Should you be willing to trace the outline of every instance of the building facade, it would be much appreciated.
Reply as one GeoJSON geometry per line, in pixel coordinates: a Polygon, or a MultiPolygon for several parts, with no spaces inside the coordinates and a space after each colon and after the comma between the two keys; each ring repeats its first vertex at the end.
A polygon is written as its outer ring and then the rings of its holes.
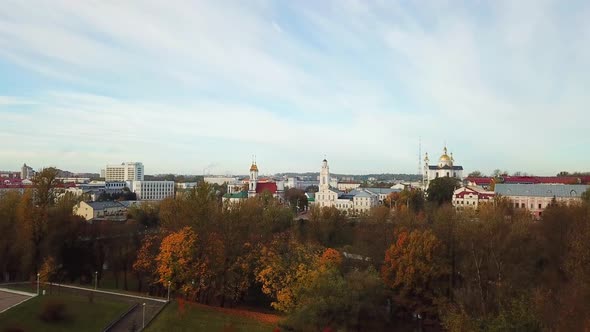
{"type": "Polygon", "coordinates": [[[573,203],[580,202],[582,193],[589,189],[590,185],[576,185],[554,184],[496,184],[494,190],[495,194],[508,199],[514,208],[525,209],[531,212],[534,218],[538,218],[542,217],[543,212],[553,201],[569,205],[573,203]]]}
{"type": "Polygon", "coordinates": [[[424,162],[423,177],[423,185],[424,189],[428,188],[430,181],[440,177],[452,177],[456,178],[460,180],[463,178],[463,167],[455,164],[455,161],[452,153],[448,155],[447,147],[445,146],[437,164],[431,166],[429,158],[428,153],[425,154],[424,162]]]}
{"type": "Polygon", "coordinates": [[[105,177],[105,181],[109,182],[118,181],[144,181],[144,165],[140,162],[126,162],[119,165],[107,165],[104,173],[105,177]]]}
{"type": "Polygon", "coordinates": [[[400,190],[388,188],[360,188],[358,187],[347,192],[342,191],[332,186],[333,180],[331,182],[328,161],[324,159],[321,166],[319,180],[320,178],[319,190],[315,195],[313,204],[317,207],[321,208],[326,207],[334,207],[341,211],[345,211],[349,214],[367,213],[372,208],[383,203],[386,197],[390,194],[400,190]]]}
{"type": "Polygon", "coordinates": [[[85,202],[83,201],[74,206],[73,211],[74,215],[82,216],[86,221],[105,220],[117,220],[119,221],[126,220],[127,206],[119,202],[115,201],[95,202],[85,202]]]}
{"type": "Polygon", "coordinates": [[[35,172],[33,168],[29,166],[28,167],[26,163],[21,167],[20,178],[23,180],[27,180],[32,179],[35,175],[36,172],[35,172]]]}
{"type": "Polygon", "coordinates": [[[256,162],[253,161],[249,171],[250,176],[248,180],[244,180],[241,184],[228,184],[228,193],[224,195],[223,199],[224,203],[235,203],[250,198],[256,197],[264,193],[267,193],[282,202],[284,200],[285,182],[281,180],[263,179],[259,178],[259,170],[256,162]],[[243,190],[245,186],[248,190],[243,190]]]}
{"type": "Polygon", "coordinates": [[[467,186],[456,189],[453,194],[452,203],[455,208],[460,209],[468,208],[477,209],[480,205],[493,202],[496,194],[492,191],[488,191],[483,188],[475,186],[467,186]]]}
{"type": "Polygon", "coordinates": [[[175,196],[175,181],[128,181],[128,188],[137,195],[137,200],[150,201],[155,201],[162,200],[166,198],[175,196]]]}

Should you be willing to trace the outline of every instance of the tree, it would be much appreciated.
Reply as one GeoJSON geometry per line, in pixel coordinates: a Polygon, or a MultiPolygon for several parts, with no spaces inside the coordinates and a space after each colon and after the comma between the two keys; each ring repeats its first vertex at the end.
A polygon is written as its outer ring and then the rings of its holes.
{"type": "Polygon", "coordinates": [[[141,282],[144,277],[150,277],[156,275],[157,267],[157,263],[156,258],[158,254],[161,243],[161,238],[157,235],[147,235],[142,239],[140,248],[137,253],[136,261],[134,262],[132,267],[134,271],[138,274],[138,279],[140,282],[138,287],[141,288],[141,282]]]}
{"type": "Polygon", "coordinates": [[[270,244],[266,245],[261,248],[260,257],[256,274],[256,280],[262,284],[262,292],[272,297],[274,301],[271,304],[272,307],[283,312],[290,312],[294,310],[298,303],[298,299],[299,289],[307,283],[314,270],[314,263],[319,254],[316,248],[305,246],[291,239],[286,235],[278,235],[270,244]]]}
{"type": "Polygon", "coordinates": [[[412,314],[421,314],[424,318],[426,314],[433,316],[436,312],[435,304],[437,299],[443,295],[439,286],[443,277],[448,273],[448,267],[444,265],[439,254],[444,247],[431,230],[421,230],[417,229],[412,231],[402,229],[395,232],[395,241],[386,252],[385,261],[381,270],[381,275],[386,285],[392,288],[397,293],[396,302],[412,314]]]}
{"type": "Polygon", "coordinates": [[[0,281],[8,281],[16,278],[21,270],[21,264],[23,257],[22,246],[18,245],[18,239],[17,230],[19,225],[17,209],[21,200],[21,195],[16,191],[9,191],[0,196],[0,233],[3,239],[0,243],[0,281]]]}
{"type": "Polygon", "coordinates": [[[440,177],[431,181],[428,187],[427,192],[428,201],[438,203],[436,204],[441,205],[447,203],[451,203],[454,190],[458,187],[459,182],[456,178],[448,177],[440,177]]]}
{"type": "Polygon", "coordinates": [[[285,199],[288,203],[289,201],[290,206],[294,208],[294,210],[297,210],[301,211],[306,209],[308,205],[308,201],[304,191],[300,189],[294,188],[289,188],[285,193],[285,199]]]}
{"type": "Polygon", "coordinates": [[[485,176],[478,170],[475,170],[468,174],[468,177],[481,177],[485,176]]]}
{"type": "Polygon", "coordinates": [[[212,271],[209,263],[209,259],[199,253],[198,243],[199,239],[196,233],[189,227],[185,227],[180,230],[170,234],[163,239],[160,247],[160,251],[156,258],[157,268],[158,282],[165,286],[171,281],[172,289],[180,289],[184,291],[196,291],[197,293],[207,287],[210,281],[212,271]]]}
{"type": "Polygon", "coordinates": [[[586,191],[581,194],[581,197],[582,201],[590,204],[590,189],[587,189],[586,191]]]}

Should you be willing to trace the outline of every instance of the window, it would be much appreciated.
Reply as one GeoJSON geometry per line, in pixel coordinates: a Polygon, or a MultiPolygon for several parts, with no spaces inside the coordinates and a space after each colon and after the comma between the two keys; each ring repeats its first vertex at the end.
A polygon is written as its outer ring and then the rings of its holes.
{"type": "Polygon", "coordinates": [[[450,176],[450,172],[447,172],[446,175],[448,178],[450,176]]]}
{"type": "Polygon", "coordinates": [[[539,210],[540,209],[542,208],[542,204],[540,202],[538,205],[539,210]]]}
{"type": "Polygon", "coordinates": [[[521,208],[525,208],[525,203],[521,203],[521,208]]]}

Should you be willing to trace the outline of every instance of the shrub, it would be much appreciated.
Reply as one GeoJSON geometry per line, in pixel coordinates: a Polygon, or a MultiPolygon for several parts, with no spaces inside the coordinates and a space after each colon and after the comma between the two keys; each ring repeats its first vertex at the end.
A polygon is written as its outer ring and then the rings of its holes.
{"type": "Polygon", "coordinates": [[[66,307],[63,302],[55,301],[48,301],[43,305],[40,317],[44,322],[57,322],[62,321],[66,319],[66,307]]]}
{"type": "Polygon", "coordinates": [[[2,332],[24,332],[26,331],[22,328],[18,327],[7,327],[3,329],[2,332]]]}

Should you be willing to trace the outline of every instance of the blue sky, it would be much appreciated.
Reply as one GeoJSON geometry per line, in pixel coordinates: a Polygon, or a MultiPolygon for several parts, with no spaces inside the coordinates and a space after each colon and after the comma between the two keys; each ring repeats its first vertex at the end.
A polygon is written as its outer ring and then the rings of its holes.
{"type": "Polygon", "coordinates": [[[37,168],[51,165],[74,171],[97,171],[108,163],[143,160],[147,173],[247,173],[252,154],[256,154],[261,173],[292,171],[317,171],[326,155],[334,173],[418,172],[418,137],[422,137],[422,152],[429,152],[433,160],[441,153],[444,141],[467,171],[500,169],[545,175],[564,170],[589,170],[590,161],[590,95],[587,91],[590,75],[590,3],[583,1],[353,1],[49,1],[29,2],[6,0],[0,7],[0,139],[0,169],[16,169],[24,162],[37,168]]]}

